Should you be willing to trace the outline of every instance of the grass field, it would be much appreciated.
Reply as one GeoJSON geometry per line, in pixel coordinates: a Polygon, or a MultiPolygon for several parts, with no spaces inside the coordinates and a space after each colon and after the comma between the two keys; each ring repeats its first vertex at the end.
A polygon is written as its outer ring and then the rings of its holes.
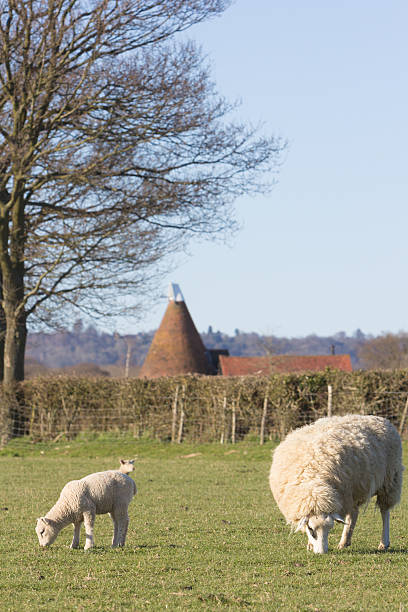
{"type": "Polygon", "coordinates": [[[106,437],[45,445],[34,445],[24,441],[13,441],[0,455],[0,611],[55,610],[209,610],[226,609],[330,611],[408,610],[408,498],[405,490],[401,505],[391,513],[391,550],[383,554],[376,551],[380,536],[381,519],[372,502],[359,519],[351,548],[339,552],[335,548],[342,528],[338,525],[329,539],[329,554],[321,556],[306,552],[306,535],[291,534],[273,501],[267,481],[272,445],[261,446],[250,442],[233,445],[186,446],[106,437]],[[91,551],[69,550],[72,528],[65,528],[51,548],[40,550],[34,529],[36,518],[50,509],[66,482],[91,472],[118,467],[120,457],[130,458],[137,455],[134,477],[139,491],[129,508],[131,519],[126,548],[111,549],[112,526],[108,515],[97,516],[95,528],[96,547],[91,551]]]}

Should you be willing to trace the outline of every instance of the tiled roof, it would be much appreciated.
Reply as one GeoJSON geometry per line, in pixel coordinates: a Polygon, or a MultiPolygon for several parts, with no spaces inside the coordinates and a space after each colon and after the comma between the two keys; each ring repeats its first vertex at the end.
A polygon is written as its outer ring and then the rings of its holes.
{"type": "Polygon", "coordinates": [[[260,356],[258,357],[240,357],[220,355],[219,359],[222,375],[227,376],[256,375],[269,375],[275,373],[299,373],[313,371],[322,371],[329,367],[329,368],[347,371],[353,371],[349,354],[341,355],[310,355],[305,356],[287,355],[260,356]]]}
{"type": "Polygon", "coordinates": [[[210,366],[202,340],[196,328],[186,305],[184,301],[170,300],[158,330],[155,335],[139,375],[141,377],[153,378],[163,376],[173,376],[182,374],[195,373],[208,374],[210,366]]]}

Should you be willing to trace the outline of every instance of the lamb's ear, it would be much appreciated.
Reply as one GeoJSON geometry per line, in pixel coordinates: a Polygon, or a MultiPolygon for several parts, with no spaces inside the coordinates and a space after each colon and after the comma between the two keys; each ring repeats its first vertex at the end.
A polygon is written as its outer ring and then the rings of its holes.
{"type": "Polygon", "coordinates": [[[303,517],[299,522],[295,530],[295,533],[301,530],[306,525],[308,521],[308,517],[303,517]]]}
{"type": "Polygon", "coordinates": [[[133,465],[135,461],[135,459],[131,459],[133,460],[129,460],[129,463],[133,465]]]}
{"type": "Polygon", "coordinates": [[[41,517],[37,519],[37,522],[40,521],[46,524],[49,524],[49,522],[47,518],[45,517],[41,517]]]}
{"type": "Polygon", "coordinates": [[[334,520],[340,523],[345,524],[346,524],[346,521],[339,515],[337,514],[333,514],[331,515],[333,519],[334,520]]]}
{"type": "Polygon", "coordinates": [[[125,460],[121,459],[120,460],[121,465],[124,465],[126,463],[125,460]]]}

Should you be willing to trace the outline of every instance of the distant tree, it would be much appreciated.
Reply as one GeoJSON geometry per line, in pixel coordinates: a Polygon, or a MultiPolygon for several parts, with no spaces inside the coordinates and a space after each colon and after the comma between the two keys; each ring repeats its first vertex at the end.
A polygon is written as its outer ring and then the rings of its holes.
{"type": "MultiPolygon", "coordinates": [[[[109,372],[101,368],[97,365],[93,363],[80,363],[76,365],[63,368],[56,371],[60,374],[69,376],[90,378],[88,377],[108,377],[110,376],[109,372]]],[[[55,373],[55,369],[53,372],[55,373]]]]}
{"type": "Polygon", "coordinates": [[[358,355],[363,366],[370,369],[395,369],[408,367],[408,335],[404,333],[396,334],[398,335],[388,333],[372,339],[364,343],[360,349],[358,355]]]}
{"type": "Polygon", "coordinates": [[[366,339],[366,337],[364,333],[359,328],[354,332],[353,337],[358,341],[364,342],[366,339]]]}
{"type": "Polygon", "coordinates": [[[227,9],[228,0],[0,0],[0,242],[1,306],[0,319],[4,332],[4,383],[22,380],[28,316],[47,322],[54,316],[61,317],[64,308],[80,308],[105,315],[117,313],[123,296],[130,294],[141,296],[151,286],[162,259],[184,245],[189,235],[230,231],[234,225],[231,204],[239,194],[265,190],[261,173],[275,167],[283,146],[279,139],[258,137],[254,128],[226,121],[234,107],[217,95],[200,51],[194,44],[175,35],[227,9]]]}
{"type": "Polygon", "coordinates": [[[269,356],[276,355],[279,351],[277,339],[273,336],[258,336],[258,340],[261,350],[264,355],[269,356]]]}
{"type": "MultiPolygon", "coordinates": [[[[115,366],[116,375],[124,376],[129,341],[131,347],[129,358],[129,376],[133,375],[135,367],[140,366],[143,362],[153,339],[154,331],[144,332],[123,338],[118,334],[98,333],[95,329],[84,328],[78,333],[68,330],[51,333],[37,332],[28,334],[27,357],[33,359],[50,368],[70,366],[80,363],[95,363],[103,367],[115,366]]],[[[209,349],[228,349],[231,356],[258,356],[268,354],[265,350],[265,342],[268,348],[272,345],[275,354],[319,355],[329,354],[330,345],[335,342],[337,355],[341,352],[350,354],[354,368],[362,367],[364,364],[359,361],[357,355],[364,343],[373,339],[366,336],[364,341],[351,337],[346,337],[341,345],[332,337],[320,337],[313,335],[302,338],[288,338],[272,336],[261,336],[254,332],[246,333],[241,331],[238,335],[229,336],[221,331],[214,332],[211,328],[211,332],[201,334],[205,346],[209,349]]]]}
{"type": "Polygon", "coordinates": [[[81,319],[77,319],[74,323],[72,327],[72,330],[75,335],[77,335],[81,334],[84,328],[83,322],[81,319]]]}

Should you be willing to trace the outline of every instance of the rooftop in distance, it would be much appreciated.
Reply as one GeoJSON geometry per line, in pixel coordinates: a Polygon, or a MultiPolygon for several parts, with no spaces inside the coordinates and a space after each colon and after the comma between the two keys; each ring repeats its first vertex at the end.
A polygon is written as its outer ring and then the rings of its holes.
{"type": "Polygon", "coordinates": [[[186,305],[182,291],[177,283],[170,283],[168,290],[168,304],[162,320],[156,332],[145,360],[139,373],[140,377],[152,378],[166,376],[174,376],[186,374],[202,374],[206,375],[217,374],[224,376],[236,376],[259,375],[269,376],[274,373],[298,373],[324,371],[327,367],[347,371],[352,371],[350,355],[280,355],[244,357],[230,356],[227,349],[206,349],[186,305]]]}

